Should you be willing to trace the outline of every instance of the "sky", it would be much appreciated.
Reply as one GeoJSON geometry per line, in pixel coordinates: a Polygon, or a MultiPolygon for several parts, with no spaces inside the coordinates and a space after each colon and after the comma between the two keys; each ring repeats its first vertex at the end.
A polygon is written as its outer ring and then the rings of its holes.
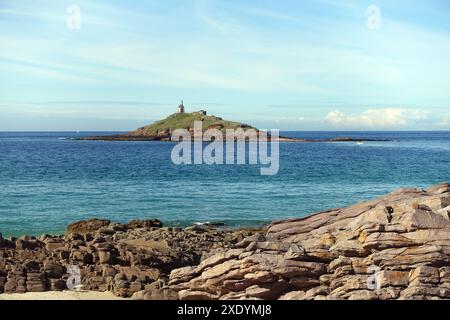
{"type": "Polygon", "coordinates": [[[150,123],[173,113],[183,98],[188,112],[202,109],[226,119],[248,123],[263,129],[304,130],[450,130],[450,2],[446,0],[227,0],[151,0],[129,1],[105,0],[0,0],[0,131],[70,131],[74,130],[127,131],[150,123]]]}

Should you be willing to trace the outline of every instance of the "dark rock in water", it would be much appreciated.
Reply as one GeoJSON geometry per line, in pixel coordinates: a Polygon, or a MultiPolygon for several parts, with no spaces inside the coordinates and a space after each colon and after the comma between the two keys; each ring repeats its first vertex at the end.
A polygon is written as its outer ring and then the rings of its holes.
{"type": "Polygon", "coordinates": [[[147,228],[153,228],[151,227],[157,228],[161,228],[163,227],[163,223],[160,221],[156,219],[151,219],[153,220],[133,220],[123,225],[127,229],[147,228]]]}
{"type": "Polygon", "coordinates": [[[227,226],[226,223],[222,222],[205,222],[207,223],[202,224],[207,226],[209,227],[218,228],[222,228],[227,226]]]}
{"type": "Polygon", "coordinates": [[[67,229],[66,234],[73,233],[83,234],[87,233],[94,232],[105,226],[108,226],[111,222],[110,220],[92,219],[91,220],[81,221],[73,223],[67,226],[67,229]]]}

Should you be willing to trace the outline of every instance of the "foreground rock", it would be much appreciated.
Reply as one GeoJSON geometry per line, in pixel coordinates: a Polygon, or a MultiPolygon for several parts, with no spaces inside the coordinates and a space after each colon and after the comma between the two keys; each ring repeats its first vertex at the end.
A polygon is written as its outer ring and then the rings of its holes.
{"type": "MultiPolygon", "coordinates": [[[[450,299],[450,189],[448,184],[440,184],[425,191],[413,189],[402,189],[375,200],[360,203],[350,207],[323,212],[304,218],[275,222],[268,227],[264,236],[260,235],[249,237],[229,249],[221,249],[195,267],[187,267],[171,271],[168,291],[182,299],[368,299],[450,299]]],[[[150,297],[153,291],[139,292],[139,297],[150,297]]]]}
{"type": "MultiPolygon", "coordinates": [[[[57,236],[43,235],[39,238],[24,236],[18,239],[13,237],[4,240],[0,233],[0,293],[22,293],[29,292],[62,291],[72,287],[95,291],[112,291],[116,296],[129,297],[140,290],[156,288],[160,291],[168,281],[170,272],[176,268],[199,264],[202,258],[208,257],[214,248],[227,248],[258,231],[246,230],[225,231],[206,226],[195,226],[184,229],[180,228],[164,228],[159,220],[132,221],[126,224],[116,224],[106,220],[93,219],[72,224],[68,226],[66,235],[57,236]]],[[[166,298],[178,298],[171,293],[166,298]]]]}

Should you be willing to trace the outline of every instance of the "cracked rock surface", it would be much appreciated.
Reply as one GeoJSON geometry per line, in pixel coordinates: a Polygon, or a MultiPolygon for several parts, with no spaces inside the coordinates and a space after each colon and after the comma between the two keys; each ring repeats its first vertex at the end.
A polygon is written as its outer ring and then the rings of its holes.
{"type": "Polygon", "coordinates": [[[172,270],[168,288],[181,299],[351,299],[450,299],[450,186],[445,182],[427,190],[401,189],[374,200],[364,202],[345,208],[322,212],[303,218],[274,222],[266,229],[264,234],[245,239],[230,249],[222,250],[201,262],[198,266],[172,270]]]}
{"type": "MultiPolygon", "coordinates": [[[[17,293],[67,290],[70,286],[92,291],[110,291],[121,297],[131,297],[134,293],[146,289],[156,289],[159,294],[165,292],[160,290],[168,281],[170,272],[177,268],[199,264],[202,258],[208,257],[213,249],[218,248],[226,249],[248,236],[255,234],[257,230],[219,230],[206,226],[194,226],[183,229],[163,227],[159,220],[133,221],[126,224],[112,223],[108,220],[93,219],[72,224],[67,227],[67,234],[59,236],[43,235],[39,238],[27,236],[5,239],[0,235],[0,293],[17,293]]],[[[178,296],[169,291],[168,296],[154,294],[154,298],[173,298],[178,296]]]]}

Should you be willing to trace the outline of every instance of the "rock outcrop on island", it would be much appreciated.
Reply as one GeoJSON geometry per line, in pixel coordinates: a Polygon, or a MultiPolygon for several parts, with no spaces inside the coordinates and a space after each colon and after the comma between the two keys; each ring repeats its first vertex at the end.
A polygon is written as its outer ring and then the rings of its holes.
{"type": "Polygon", "coordinates": [[[194,130],[194,122],[198,121],[202,123],[202,130],[205,131],[209,129],[216,129],[225,133],[225,130],[230,129],[235,130],[241,128],[244,130],[250,129],[259,130],[249,125],[237,122],[224,120],[222,118],[211,115],[207,115],[205,111],[196,111],[198,112],[186,113],[175,113],[162,120],[156,122],[152,124],[137,129],[126,134],[103,136],[80,138],[80,140],[95,140],[118,141],[170,141],[174,131],[178,129],[185,129],[189,131],[193,134],[194,130]]]}
{"type": "Polygon", "coordinates": [[[111,223],[107,220],[82,221],[68,226],[67,235],[12,238],[5,239],[0,236],[0,292],[34,292],[65,289],[74,265],[80,269],[80,284],[85,290],[110,291],[119,296],[140,299],[302,299],[310,300],[331,299],[450,299],[450,186],[446,182],[426,190],[401,189],[374,200],[364,202],[345,208],[326,211],[302,218],[274,222],[264,229],[246,230],[219,230],[209,226],[194,226],[183,229],[163,227],[159,220],[133,221],[126,224],[111,223]]]}

